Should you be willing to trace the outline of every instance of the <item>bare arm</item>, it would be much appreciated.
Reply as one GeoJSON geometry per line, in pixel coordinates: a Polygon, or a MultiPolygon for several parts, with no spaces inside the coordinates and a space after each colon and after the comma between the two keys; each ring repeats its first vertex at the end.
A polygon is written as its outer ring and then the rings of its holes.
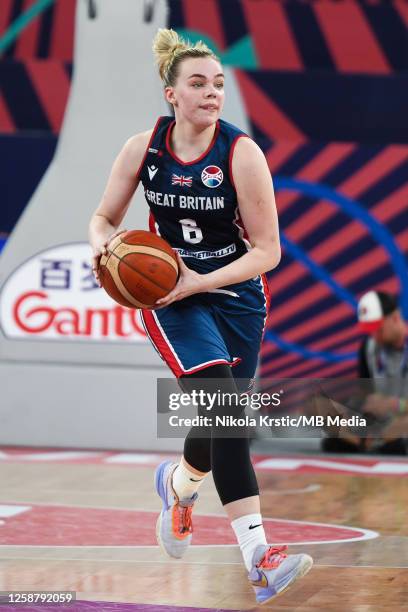
{"type": "Polygon", "coordinates": [[[271,175],[265,158],[262,152],[255,142],[247,138],[242,138],[236,143],[232,164],[232,169],[237,195],[240,215],[247,232],[252,247],[250,251],[231,263],[210,273],[201,275],[188,268],[179,257],[180,277],[175,288],[168,295],[157,302],[157,306],[165,306],[174,301],[182,299],[195,293],[210,291],[217,288],[245,281],[274,268],[279,264],[281,254],[277,214],[271,175]]]}
{"type": "Polygon", "coordinates": [[[101,202],[91,218],[89,229],[89,241],[93,250],[93,266],[95,274],[98,280],[97,270],[100,257],[105,251],[106,246],[115,234],[126,213],[133,195],[138,185],[137,171],[142,161],[152,130],[135,135],[127,141],[114,162],[101,202]]]}
{"type": "Polygon", "coordinates": [[[232,171],[236,188],[240,215],[252,247],[250,251],[230,264],[206,275],[207,290],[247,280],[276,267],[279,263],[281,255],[277,213],[271,175],[265,158],[261,150],[255,142],[247,138],[241,138],[236,145],[232,162],[232,171]]]}

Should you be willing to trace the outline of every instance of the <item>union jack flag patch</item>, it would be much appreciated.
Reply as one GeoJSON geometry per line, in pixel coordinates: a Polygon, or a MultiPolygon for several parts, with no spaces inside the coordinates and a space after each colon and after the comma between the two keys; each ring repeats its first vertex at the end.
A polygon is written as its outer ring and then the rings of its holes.
{"type": "Polygon", "coordinates": [[[192,185],[192,176],[188,176],[188,177],[181,175],[172,174],[172,185],[177,185],[191,187],[192,185]]]}

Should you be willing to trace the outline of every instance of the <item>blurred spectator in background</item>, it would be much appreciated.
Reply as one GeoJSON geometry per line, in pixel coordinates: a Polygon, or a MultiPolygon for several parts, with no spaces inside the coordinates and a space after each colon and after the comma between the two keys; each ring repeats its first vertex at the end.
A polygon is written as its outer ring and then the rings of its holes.
{"type": "Polygon", "coordinates": [[[370,291],[362,296],[358,304],[358,316],[359,328],[366,336],[359,349],[358,368],[358,376],[362,379],[370,379],[370,391],[366,396],[359,410],[365,416],[375,424],[376,430],[375,436],[361,438],[343,429],[336,438],[326,438],[322,440],[322,449],[329,452],[370,452],[402,455],[407,454],[408,408],[408,342],[407,327],[399,309],[397,299],[391,294],[379,291],[370,291]]]}
{"type": "Polygon", "coordinates": [[[388,447],[400,455],[406,453],[406,439],[391,437],[407,433],[408,409],[408,342],[407,327],[399,308],[397,299],[391,294],[379,291],[370,291],[362,296],[358,305],[358,317],[360,329],[368,335],[360,346],[358,372],[360,378],[372,378],[372,392],[366,400],[362,411],[388,423],[382,433],[382,439],[387,441],[388,447]]]}

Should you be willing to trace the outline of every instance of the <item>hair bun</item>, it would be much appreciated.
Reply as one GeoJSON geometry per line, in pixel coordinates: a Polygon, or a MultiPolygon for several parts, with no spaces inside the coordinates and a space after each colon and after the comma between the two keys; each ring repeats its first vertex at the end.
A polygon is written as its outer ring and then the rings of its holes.
{"type": "Polygon", "coordinates": [[[179,50],[186,49],[189,47],[182,38],[174,30],[170,29],[160,28],[157,33],[153,41],[153,50],[156,62],[158,66],[161,78],[164,79],[167,68],[179,50]]]}
{"type": "Polygon", "coordinates": [[[153,50],[156,62],[158,66],[160,76],[166,86],[174,84],[178,63],[184,58],[191,57],[211,57],[219,61],[219,59],[209,47],[200,40],[193,44],[179,36],[177,32],[171,29],[161,28],[158,31],[153,40],[153,50]]]}

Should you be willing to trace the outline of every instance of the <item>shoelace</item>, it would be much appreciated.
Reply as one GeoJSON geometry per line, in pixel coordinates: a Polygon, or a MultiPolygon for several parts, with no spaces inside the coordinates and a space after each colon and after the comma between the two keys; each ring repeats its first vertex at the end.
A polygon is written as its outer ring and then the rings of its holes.
{"type": "Polygon", "coordinates": [[[173,517],[175,520],[175,530],[178,534],[183,535],[187,534],[192,532],[192,513],[193,507],[189,506],[185,507],[178,504],[176,504],[173,513],[173,517]]]}
{"type": "Polygon", "coordinates": [[[188,507],[186,507],[182,508],[182,520],[183,532],[190,532],[192,529],[192,506],[188,507]]]}
{"type": "Polygon", "coordinates": [[[287,550],[287,546],[282,546],[278,547],[270,547],[265,553],[256,567],[261,567],[265,569],[276,569],[287,556],[287,555],[283,552],[287,550]]]}

